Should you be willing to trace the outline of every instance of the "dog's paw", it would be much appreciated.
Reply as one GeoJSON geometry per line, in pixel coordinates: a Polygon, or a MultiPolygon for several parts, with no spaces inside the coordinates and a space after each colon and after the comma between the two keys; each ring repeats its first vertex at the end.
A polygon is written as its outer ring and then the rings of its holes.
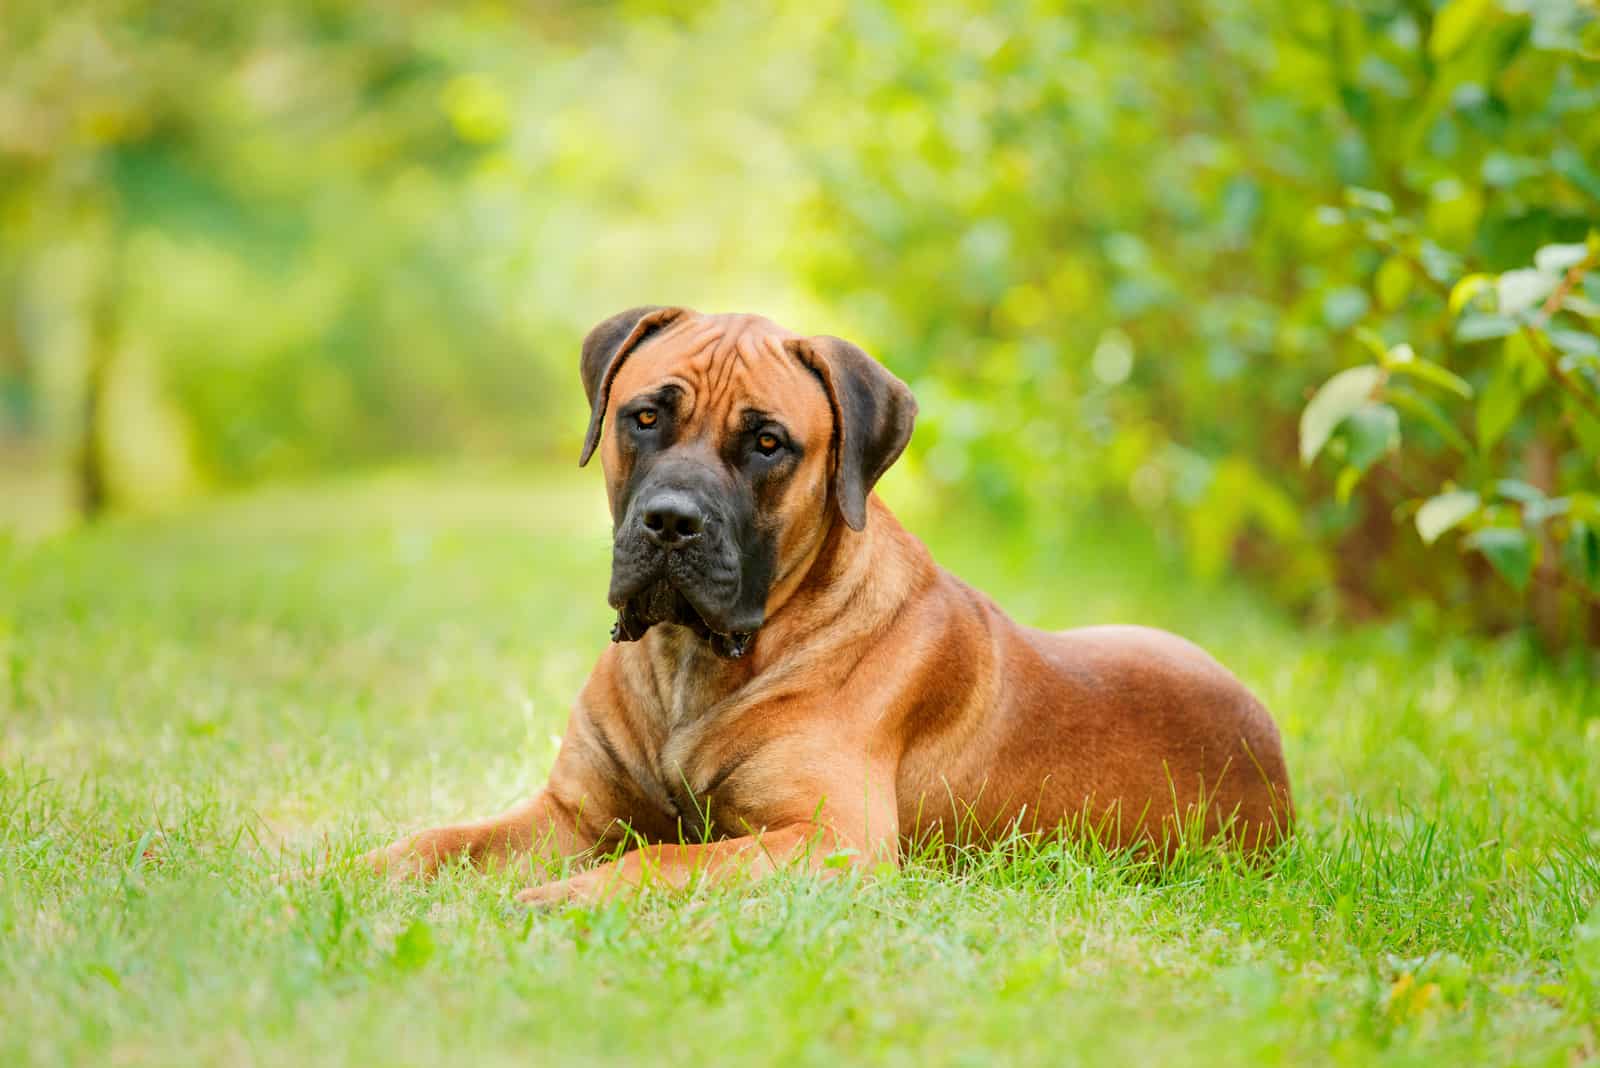
{"type": "Polygon", "coordinates": [[[519,904],[536,909],[556,909],[580,899],[581,893],[574,884],[575,880],[567,879],[527,888],[517,893],[514,898],[519,904]]]}
{"type": "Polygon", "coordinates": [[[629,878],[627,872],[615,865],[602,865],[567,878],[527,888],[517,893],[515,898],[518,903],[535,908],[557,908],[570,903],[596,904],[636,896],[644,892],[642,886],[629,878]]]}
{"type": "Polygon", "coordinates": [[[436,873],[439,865],[437,848],[424,834],[399,840],[388,846],[365,853],[355,861],[355,869],[387,878],[391,883],[429,878],[436,873]]]}

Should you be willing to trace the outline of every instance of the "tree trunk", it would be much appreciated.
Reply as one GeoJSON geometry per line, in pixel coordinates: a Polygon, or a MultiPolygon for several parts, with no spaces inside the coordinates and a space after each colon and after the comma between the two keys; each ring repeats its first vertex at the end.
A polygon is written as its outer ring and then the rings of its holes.
{"type": "Polygon", "coordinates": [[[107,391],[119,338],[119,273],[114,267],[107,271],[107,277],[94,302],[85,380],[80,442],[77,457],[78,500],[83,518],[91,522],[100,517],[110,504],[111,495],[106,466],[105,420],[107,391]]]}
{"type": "MultiPolygon", "coordinates": [[[[1571,599],[1565,595],[1559,580],[1559,548],[1547,529],[1542,526],[1536,535],[1540,543],[1540,560],[1527,596],[1532,621],[1544,645],[1552,651],[1564,647],[1569,636],[1567,609],[1571,599]]],[[[1547,494],[1554,494],[1557,481],[1557,451],[1545,437],[1538,436],[1528,443],[1523,452],[1524,474],[1528,482],[1547,494]]]]}
{"type": "MultiPolygon", "coordinates": [[[[25,439],[32,429],[32,402],[29,371],[21,334],[19,300],[13,296],[0,304],[0,440],[10,433],[25,439]]],[[[15,293],[15,279],[8,277],[0,280],[0,285],[6,293],[15,293]]]]}

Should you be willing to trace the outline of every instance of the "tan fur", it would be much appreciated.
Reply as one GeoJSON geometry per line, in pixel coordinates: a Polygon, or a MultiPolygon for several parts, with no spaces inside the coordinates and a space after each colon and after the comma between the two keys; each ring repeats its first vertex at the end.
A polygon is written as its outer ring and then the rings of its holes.
{"type": "MultiPolygon", "coordinates": [[[[1199,648],[1171,634],[1138,627],[1096,627],[1052,634],[1017,625],[984,596],[941,569],[875,496],[863,531],[850,530],[830,502],[837,428],[822,384],[783,344],[796,336],[757,316],[688,316],[652,337],[632,354],[611,383],[609,410],[670,380],[686,392],[683,438],[712,456],[746,405],[779,414],[805,452],[776,507],[783,536],[766,621],[744,660],[719,659],[684,627],[654,626],[639,642],[609,645],[577,699],[549,784],[531,800],[489,821],[425,831],[368,856],[372,866],[399,874],[427,873],[456,854],[484,864],[533,847],[570,855],[642,840],[646,845],[567,880],[530,889],[520,899],[542,903],[603,896],[622,888],[773,869],[794,861],[819,869],[836,853],[857,864],[896,860],[907,843],[928,839],[983,841],[1014,830],[1095,833],[1112,848],[1144,842],[1168,851],[1191,820],[1256,851],[1287,834],[1293,813],[1278,734],[1268,712],[1229,672],[1199,648]]],[[[612,419],[600,449],[614,515],[625,474],[612,419]]]]}

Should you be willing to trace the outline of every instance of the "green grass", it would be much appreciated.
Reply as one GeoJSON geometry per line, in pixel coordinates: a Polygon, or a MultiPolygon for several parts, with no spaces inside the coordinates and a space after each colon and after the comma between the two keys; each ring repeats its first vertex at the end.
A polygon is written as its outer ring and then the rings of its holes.
{"type": "Polygon", "coordinates": [[[818,1063],[1506,1062],[1563,1065],[1595,1059],[1600,964],[1600,695],[1582,675],[1534,667],[1516,642],[1420,646],[1402,630],[1308,633],[1240,592],[1191,586],[1135,530],[1088,530],[1048,546],[910,515],[942,559],[1031,623],[1139,621],[1172,627],[1206,644],[1256,689],[1280,718],[1300,807],[1301,832],[1270,873],[1196,856],[1157,878],[1124,861],[1052,846],[913,863],[895,877],[820,885],[801,879],[586,910],[528,914],[509,904],[518,877],[451,871],[431,885],[393,887],[349,872],[277,886],[272,877],[308,855],[346,855],[403,829],[492,812],[543,778],[571,698],[607,637],[607,532],[598,477],[527,482],[395,477],[244,495],[165,519],[117,521],[0,556],[0,1063],[818,1063]]]}

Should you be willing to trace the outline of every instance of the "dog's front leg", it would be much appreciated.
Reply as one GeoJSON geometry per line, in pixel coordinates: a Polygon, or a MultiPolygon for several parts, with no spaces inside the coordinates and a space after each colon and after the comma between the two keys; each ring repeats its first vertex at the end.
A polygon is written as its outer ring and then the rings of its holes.
{"type": "Polygon", "coordinates": [[[439,827],[413,834],[363,856],[361,861],[377,872],[398,878],[430,876],[442,865],[464,856],[479,868],[496,867],[512,855],[536,850],[554,857],[574,858],[610,839],[629,812],[629,800],[614,755],[598,739],[603,736],[591,726],[590,705],[580,700],[545,787],[526,801],[488,819],[439,827]]]}
{"type": "Polygon", "coordinates": [[[698,845],[650,845],[632,851],[613,861],[560,881],[522,890],[516,900],[531,905],[554,905],[572,901],[598,901],[657,888],[682,889],[698,878],[710,881],[724,881],[737,876],[759,878],[793,864],[823,871],[828,857],[839,852],[830,848],[821,827],[807,823],[771,830],[761,834],[698,845]]]}
{"type": "Polygon", "coordinates": [[[435,828],[409,835],[386,847],[365,854],[360,862],[395,879],[430,876],[442,865],[465,855],[476,867],[489,868],[505,861],[508,856],[538,848],[563,856],[575,855],[593,843],[580,842],[577,814],[546,788],[531,798],[489,819],[435,828]]]}
{"type": "Polygon", "coordinates": [[[746,836],[696,845],[651,844],[567,879],[526,889],[516,895],[519,902],[537,906],[551,906],[573,901],[593,902],[660,889],[683,889],[700,879],[712,884],[743,878],[758,879],[784,869],[806,870],[827,877],[875,863],[897,863],[897,836],[892,825],[869,836],[839,833],[837,823],[801,820],[746,836]]]}

